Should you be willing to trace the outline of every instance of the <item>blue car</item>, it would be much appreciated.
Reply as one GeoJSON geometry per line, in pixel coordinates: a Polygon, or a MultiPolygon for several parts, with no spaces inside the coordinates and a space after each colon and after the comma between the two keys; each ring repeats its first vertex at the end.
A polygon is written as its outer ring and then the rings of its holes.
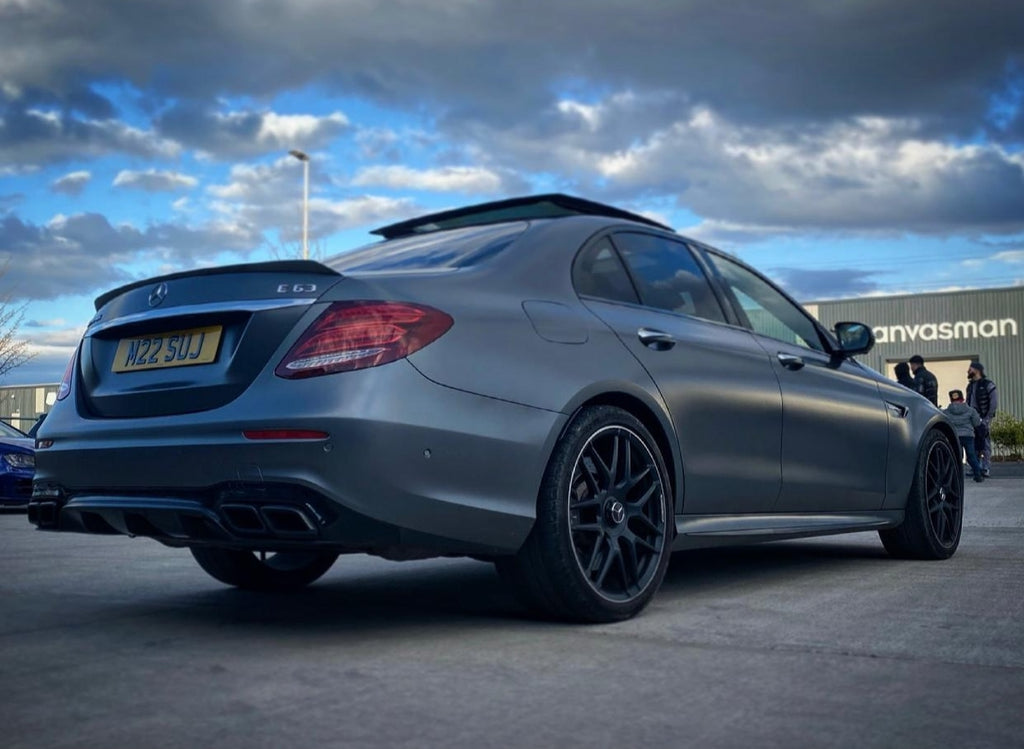
{"type": "Polygon", "coordinates": [[[35,461],[34,440],[19,430],[0,420],[0,508],[17,507],[26,506],[31,496],[33,479],[35,471],[35,461]]]}

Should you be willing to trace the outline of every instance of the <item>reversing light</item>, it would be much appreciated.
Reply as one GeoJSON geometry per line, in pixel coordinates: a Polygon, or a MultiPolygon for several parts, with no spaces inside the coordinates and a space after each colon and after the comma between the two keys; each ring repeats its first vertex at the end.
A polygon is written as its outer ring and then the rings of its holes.
{"type": "Polygon", "coordinates": [[[428,306],[405,302],[381,301],[352,301],[334,303],[315,320],[294,345],[274,371],[278,376],[290,379],[303,378],[382,365],[407,356],[433,342],[447,331],[454,322],[449,315],[428,306]]]}

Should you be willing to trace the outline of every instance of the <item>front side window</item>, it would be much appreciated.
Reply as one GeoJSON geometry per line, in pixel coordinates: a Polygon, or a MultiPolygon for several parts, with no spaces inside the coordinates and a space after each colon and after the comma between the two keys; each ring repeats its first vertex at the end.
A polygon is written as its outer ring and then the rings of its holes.
{"type": "Polygon", "coordinates": [[[633,277],[640,295],[642,303],[648,306],[719,322],[725,322],[724,313],[704,273],[688,247],[683,243],[664,237],[638,233],[622,233],[614,235],[613,239],[633,277]]]}
{"type": "Polygon", "coordinates": [[[763,278],[741,265],[719,254],[708,252],[708,257],[732,292],[749,321],[754,331],[765,336],[819,351],[825,350],[818,329],[808,315],[763,278]]]}

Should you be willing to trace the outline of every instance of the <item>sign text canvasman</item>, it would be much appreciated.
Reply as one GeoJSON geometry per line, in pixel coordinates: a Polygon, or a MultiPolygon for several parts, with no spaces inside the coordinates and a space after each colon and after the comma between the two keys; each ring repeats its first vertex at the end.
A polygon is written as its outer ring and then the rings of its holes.
{"type": "Polygon", "coordinates": [[[963,321],[881,326],[872,329],[877,343],[886,343],[1004,337],[1018,335],[1018,321],[1012,318],[976,321],[963,321]]]}

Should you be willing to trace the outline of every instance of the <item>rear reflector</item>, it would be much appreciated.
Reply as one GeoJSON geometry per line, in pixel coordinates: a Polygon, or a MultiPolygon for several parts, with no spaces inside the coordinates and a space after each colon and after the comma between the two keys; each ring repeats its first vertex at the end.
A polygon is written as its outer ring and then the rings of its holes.
{"type": "Polygon", "coordinates": [[[311,430],[289,429],[266,429],[264,430],[244,430],[243,435],[246,439],[253,440],[321,440],[329,438],[329,434],[323,431],[311,430]]]}
{"type": "Polygon", "coordinates": [[[445,333],[454,323],[450,316],[433,308],[412,303],[384,301],[335,302],[305,331],[275,370],[277,376],[294,379],[378,366],[403,358],[431,343],[445,333]]]}

